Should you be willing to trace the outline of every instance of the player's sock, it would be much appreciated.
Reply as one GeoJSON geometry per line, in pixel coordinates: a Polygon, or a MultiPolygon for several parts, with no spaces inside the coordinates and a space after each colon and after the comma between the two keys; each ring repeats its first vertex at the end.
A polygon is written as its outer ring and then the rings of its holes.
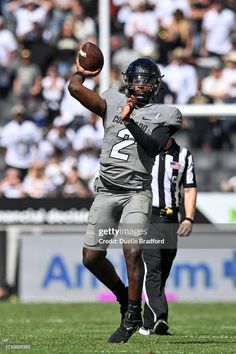
{"type": "Polygon", "coordinates": [[[129,302],[128,311],[134,314],[134,315],[136,314],[140,314],[141,312],[141,300],[135,300],[129,299],[129,302]]]}
{"type": "Polygon", "coordinates": [[[120,305],[121,321],[122,322],[128,309],[128,287],[125,287],[125,286],[121,280],[119,278],[119,282],[118,282],[113,290],[111,289],[113,293],[116,297],[120,305]]]}
{"type": "Polygon", "coordinates": [[[119,280],[111,290],[116,297],[118,302],[121,303],[126,301],[127,303],[127,292],[126,287],[123,282],[119,279],[119,280]]]}

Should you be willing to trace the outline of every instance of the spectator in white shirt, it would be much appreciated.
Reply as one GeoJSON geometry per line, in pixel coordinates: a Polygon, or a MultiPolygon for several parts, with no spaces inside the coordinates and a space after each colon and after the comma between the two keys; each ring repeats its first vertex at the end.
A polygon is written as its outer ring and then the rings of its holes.
{"type": "Polygon", "coordinates": [[[196,95],[197,91],[197,83],[198,83],[196,70],[192,64],[188,64],[188,59],[185,50],[182,48],[176,48],[173,52],[173,58],[169,64],[162,70],[164,75],[164,81],[168,84],[169,88],[176,96],[176,104],[187,104],[190,98],[196,95]]]}
{"type": "Polygon", "coordinates": [[[7,6],[7,10],[12,13],[16,20],[16,35],[19,41],[24,39],[26,35],[30,33],[34,28],[34,22],[44,26],[46,22],[48,13],[52,6],[51,1],[43,0],[40,1],[36,0],[24,0],[22,1],[15,1],[9,2],[7,6]]]}
{"type": "Polygon", "coordinates": [[[184,14],[184,16],[188,18],[190,15],[190,5],[188,0],[164,0],[166,1],[160,0],[152,0],[155,5],[155,10],[156,16],[162,27],[168,27],[170,24],[173,18],[173,14],[177,9],[181,10],[184,14]]]}
{"type": "Polygon", "coordinates": [[[212,69],[209,75],[202,80],[202,90],[203,94],[207,95],[212,98],[215,102],[223,102],[230,97],[230,85],[227,81],[223,76],[222,68],[221,64],[219,64],[212,68],[212,69]]]}
{"type": "Polygon", "coordinates": [[[78,4],[73,8],[72,16],[73,14],[74,26],[74,36],[77,38],[78,42],[85,42],[89,41],[95,43],[97,34],[96,31],[96,23],[94,19],[86,15],[84,7],[80,3],[76,3],[78,4]]]}
{"type": "Polygon", "coordinates": [[[145,0],[138,0],[136,6],[133,11],[129,15],[126,23],[124,28],[124,32],[127,37],[133,37],[133,49],[143,56],[149,56],[155,58],[157,54],[157,48],[156,48],[158,29],[159,31],[158,23],[154,11],[150,11],[147,9],[147,5],[145,0]]]}
{"type": "Polygon", "coordinates": [[[73,142],[73,148],[78,157],[78,172],[80,177],[88,183],[94,180],[95,175],[99,169],[99,158],[101,150],[103,137],[104,132],[101,120],[99,117],[92,113],[91,112],[88,123],[80,128],[75,135],[73,142]]]}
{"type": "Polygon", "coordinates": [[[62,186],[65,181],[65,176],[63,172],[62,163],[64,158],[63,157],[63,151],[59,149],[55,148],[54,152],[52,156],[47,162],[44,170],[45,174],[49,179],[55,187],[58,195],[60,195],[62,186]]]}
{"type": "Polygon", "coordinates": [[[62,151],[63,155],[63,156],[67,156],[69,153],[71,149],[74,136],[74,131],[70,128],[68,128],[67,123],[68,123],[65,117],[61,116],[59,116],[54,119],[53,123],[53,127],[49,132],[47,135],[47,140],[56,148],[62,151]]]}
{"type": "Polygon", "coordinates": [[[1,105],[5,105],[4,99],[10,93],[12,85],[13,79],[14,70],[16,61],[16,56],[18,45],[14,36],[12,32],[5,28],[3,17],[0,16],[0,99],[3,98],[3,101],[1,105]]]}
{"type": "MultiPolygon", "coordinates": [[[[64,92],[63,97],[61,103],[61,114],[62,116],[67,118],[69,123],[70,122],[75,122],[79,119],[80,124],[88,121],[90,113],[91,112],[87,109],[75,99],[71,96],[68,90],[68,83],[67,81],[64,88],[64,92]]],[[[87,78],[86,80],[85,78],[84,86],[85,86],[92,90],[95,88],[95,81],[91,78],[87,78]]],[[[76,71],[75,69],[74,72],[76,71]]]]}
{"type": "Polygon", "coordinates": [[[63,78],[58,74],[57,67],[52,65],[48,68],[46,76],[42,79],[42,95],[46,103],[48,111],[48,118],[49,124],[58,114],[60,110],[60,105],[64,90],[65,82],[64,78],[63,78]]]}
{"type": "Polygon", "coordinates": [[[222,0],[212,0],[212,5],[209,11],[207,11],[203,18],[202,29],[202,40],[201,55],[206,56],[210,56],[214,55],[221,56],[227,54],[232,48],[232,35],[236,28],[236,20],[235,13],[231,10],[224,7],[222,0]]]}
{"type": "Polygon", "coordinates": [[[25,176],[28,170],[32,165],[35,159],[36,153],[36,147],[40,140],[42,135],[40,129],[34,123],[30,121],[25,119],[25,111],[24,107],[20,105],[15,105],[12,110],[12,114],[14,115],[14,119],[5,125],[2,130],[0,143],[5,153],[5,162],[6,166],[11,167],[18,169],[21,173],[21,179],[25,176]]]}
{"type": "Polygon", "coordinates": [[[18,47],[17,41],[16,40],[12,32],[5,28],[3,17],[0,16],[0,66],[6,68],[4,69],[8,68],[10,69],[13,64],[13,63],[16,58],[16,54],[18,47]]]}
{"type": "Polygon", "coordinates": [[[47,140],[46,135],[46,129],[44,132],[44,135],[40,141],[37,146],[36,158],[35,158],[36,160],[41,162],[44,164],[46,164],[53,155],[55,150],[55,148],[53,144],[49,141],[47,140]]]}
{"type": "Polygon", "coordinates": [[[47,71],[47,72],[46,76],[42,79],[42,94],[44,99],[48,102],[58,102],[61,100],[64,88],[65,82],[65,81],[62,77],[58,75],[58,72],[56,66],[50,66],[47,71]]]}
{"type": "Polygon", "coordinates": [[[118,22],[119,26],[123,27],[123,26],[126,22],[131,12],[131,8],[130,4],[132,0],[112,0],[112,6],[114,6],[116,14],[115,19],[118,22]]]}

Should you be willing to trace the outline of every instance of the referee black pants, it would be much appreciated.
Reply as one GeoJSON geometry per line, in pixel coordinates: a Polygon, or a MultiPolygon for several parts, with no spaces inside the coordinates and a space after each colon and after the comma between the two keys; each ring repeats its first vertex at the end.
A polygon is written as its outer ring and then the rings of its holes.
{"type": "Polygon", "coordinates": [[[172,264],[177,252],[177,240],[178,218],[177,214],[167,219],[154,214],[152,214],[151,223],[148,232],[147,240],[150,240],[150,244],[146,244],[143,251],[143,257],[145,270],[144,285],[145,298],[144,313],[144,328],[152,329],[157,321],[161,319],[168,321],[168,305],[165,293],[165,285],[171,269],[172,264]],[[152,243],[154,239],[161,243],[152,243]]]}

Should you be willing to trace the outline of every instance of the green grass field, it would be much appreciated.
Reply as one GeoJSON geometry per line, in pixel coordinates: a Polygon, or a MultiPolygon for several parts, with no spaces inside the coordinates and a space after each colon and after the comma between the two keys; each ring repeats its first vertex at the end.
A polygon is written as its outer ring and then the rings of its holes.
{"type": "Polygon", "coordinates": [[[129,354],[142,353],[140,354],[169,353],[177,354],[206,353],[219,354],[236,353],[236,303],[232,304],[170,304],[170,321],[171,336],[142,336],[137,333],[133,335],[127,344],[108,344],[107,339],[116,328],[119,322],[119,311],[118,304],[25,304],[2,302],[0,306],[0,353],[6,353],[12,351],[19,353],[79,353],[84,354],[88,353],[129,354]],[[21,344],[30,345],[30,349],[21,349],[5,347],[10,344],[17,345],[21,344]]]}

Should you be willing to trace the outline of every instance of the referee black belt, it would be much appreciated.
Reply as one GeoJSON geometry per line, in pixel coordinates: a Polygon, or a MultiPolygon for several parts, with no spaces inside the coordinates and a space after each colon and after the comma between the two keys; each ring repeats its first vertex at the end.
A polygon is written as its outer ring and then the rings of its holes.
{"type": "Polygon", "coordinates": [[[178,215],[179,209],[180,208],[160,208],[153,206],[152,208],[152,212],[153,214],[161,217],[166,218],[176,217],[178,215]]]}

